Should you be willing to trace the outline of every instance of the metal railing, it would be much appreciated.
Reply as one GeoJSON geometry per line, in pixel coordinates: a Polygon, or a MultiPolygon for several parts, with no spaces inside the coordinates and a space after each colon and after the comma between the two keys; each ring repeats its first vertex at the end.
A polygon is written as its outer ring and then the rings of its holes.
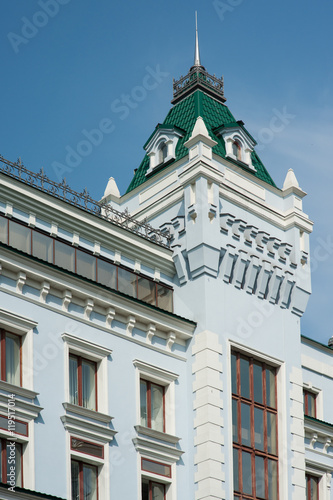
{"type": "Polygon", "coordinates": [[[222,76],[219,80],[215,75],[210,75],[206,70],[201,67],[192,67],[189,72],[186,76],[181,76],[179,80],[173,80],[173,97],[176,98],[182,93],[196,84],[199,83],[209,88],[218,94],[220,98],[224,98],[224,81],[222,76]]]}
{"type": "Polygon", "coordinates": [[[20,159],[15,163],[5,159],[0,154],[0,172],[43,192],[81,209],[144,238],[165,247],[170,247],[171,236],[169,232],[153,228],[146,220],[140,221],[131,216],[127,208],[122,212],[118,211],[109,204],[94,200],[89,194],[86,188],[80,193],[71,189],[64,178],[62,182],[58,183],[48,178],[43,168],[37,173],[28,170],[22,163],[20,159]]]}

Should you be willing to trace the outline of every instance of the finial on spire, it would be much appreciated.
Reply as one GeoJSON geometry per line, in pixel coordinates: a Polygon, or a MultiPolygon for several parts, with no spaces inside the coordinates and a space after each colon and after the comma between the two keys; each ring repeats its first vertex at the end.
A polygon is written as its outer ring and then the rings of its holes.
{"type": "Polygon", "coordinates": [[[194,62],[194,66],[201,66],[200,57],[199,47],[198,32],[197,15],[197,11],[195,11],[196,32],[195,45],[195,53],[194,62]]]}

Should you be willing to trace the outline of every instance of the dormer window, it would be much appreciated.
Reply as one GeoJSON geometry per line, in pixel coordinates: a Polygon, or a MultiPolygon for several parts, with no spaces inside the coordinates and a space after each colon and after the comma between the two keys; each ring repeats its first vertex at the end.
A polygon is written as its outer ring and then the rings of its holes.
{"type": "Polygon", "coordinates": [[[176,159],[176,148],[179,138],[183,136],[185,132],[182,130],[172,126],[166,125],[158,125],[154,133],[144,147],[150,160],[149,168],[146,173],[146,177],[157,168],[163,166],[163,164],[169,164],[170,161],[176,159]]]}
{"type": "Polygon", "coordinates": [[[255,146],[256,142],[245,129],[242,122],[234,122],[227,126],[222,126],[214,130],[214,133],[218,136],[222,136],[225,143],[226,157],[241,163],[243,167],[247,167],[250,171],[255,171],[252,161],[251,155],[255,146]]]}

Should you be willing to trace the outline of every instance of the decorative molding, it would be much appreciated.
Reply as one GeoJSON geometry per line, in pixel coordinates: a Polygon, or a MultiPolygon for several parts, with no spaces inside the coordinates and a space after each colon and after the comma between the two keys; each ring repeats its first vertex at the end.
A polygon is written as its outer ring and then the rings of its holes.
{"type": "Polygon", "coordinates": [[[158,441],[137,436],[132,440],[135,448],[143,457],[148,458],[170,464],[175,464],[181,457],[185,452],[177,448],[158,441]]]}
{"type": "Polygon", "coordinates": [[[40,300],[42,303],[46,303],[46,298],[47,296],[50,292],[50,285],[48,282],[44,281],[45,282],[42,282],[40,290],[40,300]]]}
{"type": "Polygon", "coordinates": [[[24,272],[19,272],[18,275],[16,285],[16,291],[21,294],[23,290],[23,286],[25,285],[27,276],[26,275],[24,272]]]}
{"type": "Polygon", "coordinates": [[[134,316],[128,316],[127,321],[126,332],[128,336],[132,336],[132,332],[134,327],[136,323],[136,320],[134,316]]]}
{"type": "Polygon", "coordinates": [[[64,401],[63,406],[67,413],[68,412],[75,414],[79,416],[85,417],[88,419],[92,419],[98,421],[102,423],[110,423],[112,420],[114,418],[106,414],[89,409],[76,405],[69,403],[65,402],[64,401]]]}
{"type": "Polygon", "coordinates": [[[135,428],[138,434],[142,434],[148,437],[159,440],[160,441],[164,441],[175,445],[182,439],[176,436],[159,431],[146,427],[140,425],[136,425],[135,428]]]}
{"type": "Polygon", "coordinates": [[[67,290],[64,290],[63,295],[62,308],[64,311],[68,311],[69,304],[71,303],[72,299],[72,295],[71,291],[67,290]]]}
{"type": "Polygon", "coordinates": [[[142,375],[149,377],[152,381],[156,381],[162,385],[167,385],[173,382],[179,378],[178,374],[168,371],[156,366],[151,365],[145,362],[135,359],[132,364],[139,370],[142,375]]]}
{"type": "Polygon", "coordinates": [[[67,343],[71,351],[75,353],[76,352],[79,354],[83,353],[90,358],[93,357],[93,359],[99,361],[108,356],[112,354],[112,350],[108,349],[103,346],[87,341],[81,338],[76,337],[67,333],[63,333],[61,336],[63,341],[67,343]]]}
{"type": "Polygon", "coordinates": [[[65,429],[83,438],[86,438],[90,440],[98,440],[105,444],[112,441],[117,431],[111,429],[105,425],[101,425],[90,420],[90,418],[86,420],[79,418],[75,416],[66,414],[60,417],[65,429]]]}

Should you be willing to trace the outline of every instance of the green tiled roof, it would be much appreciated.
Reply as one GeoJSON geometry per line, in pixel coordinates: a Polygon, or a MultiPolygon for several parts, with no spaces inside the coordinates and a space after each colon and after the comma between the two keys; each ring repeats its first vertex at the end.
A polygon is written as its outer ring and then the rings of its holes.
{"type": "MultiPolygon", "coordinates": [[[[219,102],[206,94],[200,90],[197,90],[176,104],[171,108],[162,125],[158,125],[155,130],[162,127],[176,127],[185,131],[184,136],[179,139],[177,144],[175,161],[179,160],[187,155],[188,151],[184,144],[190,137],[196,121],[197,117],[201,116],[205,123],[210,137],[216,141],[217,145],[213,147],[213,152],[218,155],[225,158],[226,153],[224,139],[215,135],[213,131],[220,127],[232,126],[236,124],[236,120],[226,105],[219,102]]],[[[129,192],[146,181],[146,173],[149,167],[149,159],[146,154],[143,160],[137,170],[127,190],[129,192]]],[[[253,151],[252,156],[252,163],[256,170],[253,175],[273,186],[276,186],[257,154],[253,151]]]]}

